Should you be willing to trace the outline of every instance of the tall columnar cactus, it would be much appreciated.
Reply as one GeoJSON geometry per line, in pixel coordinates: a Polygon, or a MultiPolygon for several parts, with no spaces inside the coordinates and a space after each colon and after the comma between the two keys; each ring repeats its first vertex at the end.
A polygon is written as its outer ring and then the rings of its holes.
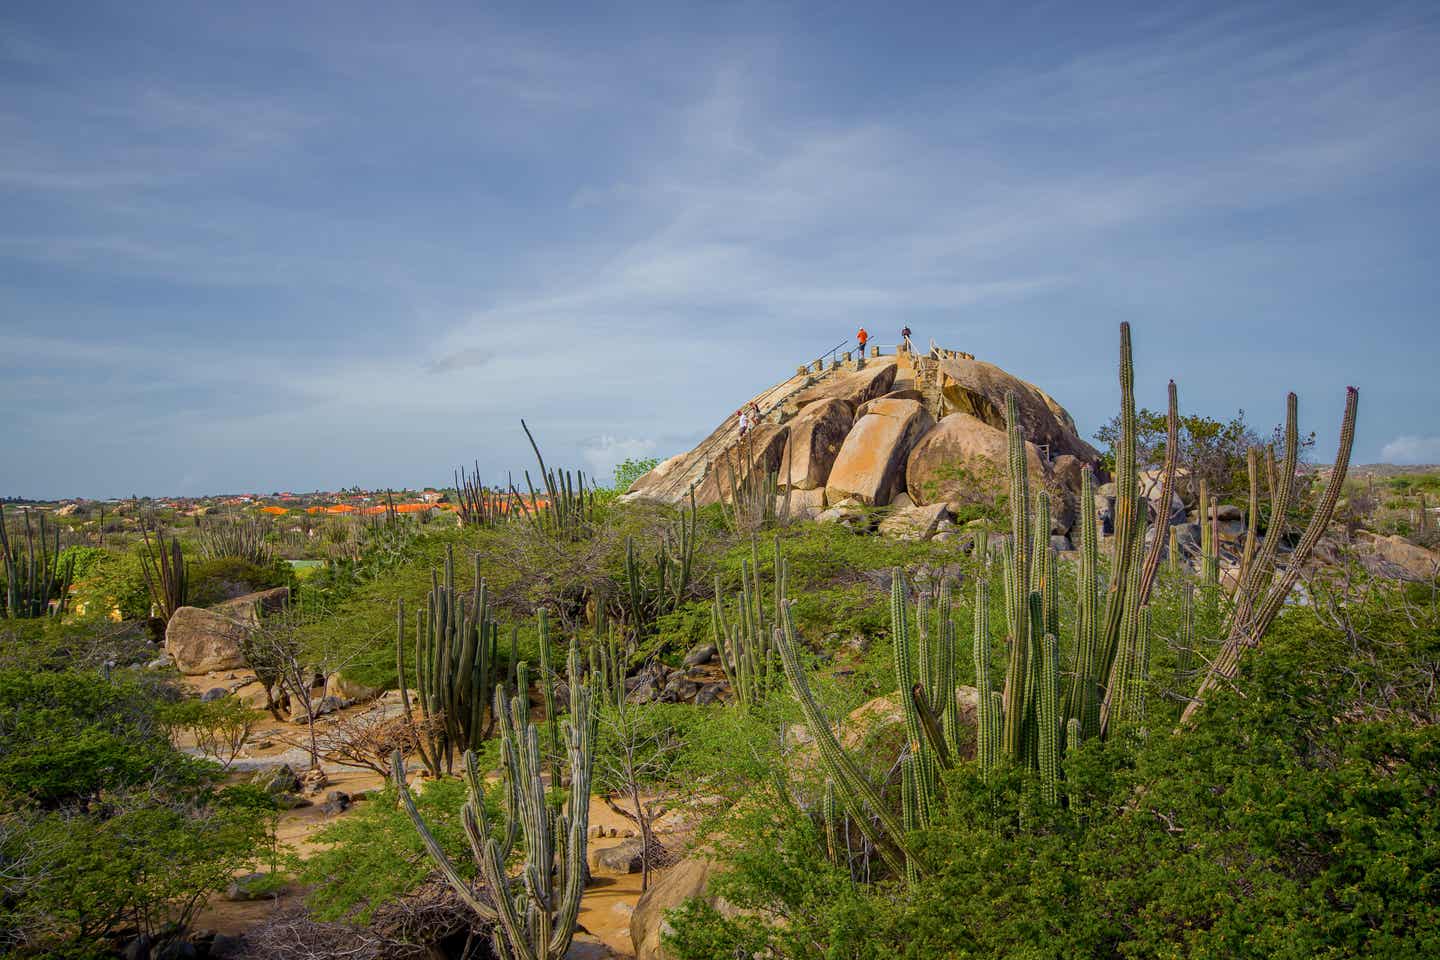
{"type": "Polygon", "coordinates": [[[990,669],[991,657],[991,644],[989,618],[989,594],[987,581],[979,579],[976,583],[973,625],[973,649],[977,694],[977,761],[987,770],[997,767],[1003,750],[1002,733],[1002,711],[992,697],[999,695],[993,688],[990,669]]]}
{"type": "Polygon", "coordinates": [[[1162,479],[1159,495],[1159,513],[1157,530],[1147,554],[1139,584],[1138,603],[1143,604],[1148,603],[1158,571],[1162,550],[1165,546],[1167,529],[1170,533],[1173,559],[1173,530],[1169,524],[1175,477],[1178,465],[1179,429],[1178,394],[1175,382],[1171,380],[1168,385],[1167,433],[1166,454],[1162,469],[1162,479]]]}
{"type": "Polygon", "coordinates": [[[715,599],[712,606],[712,636],[722,668],[739,704],[745,707],[758,703],[772,685],[778,673],[774,636],[780,616],[779,606],[785,589],[785,567],[781,559],[779,537],[774,542],[774,561],[773,608],[767,616],[765,592],[761,582],[757,537],[752,536],[750,561],[741,560],[741,592],[735,599],[735,616],[731,619],[718,576],[715,581],[715,599]]]}
{"type": "Polygon", "coordinates": [[[1098,736],[1102,678],[1099,672],[1102,582],[1099,571],[1097,520],[1094,499],[1094,477],[1088,466],[1082,472],[1080,539],[1076,572],[1076,595],[1074,677],[1064,699],[1064,716],[1078,721],[1086,738],[1098,736]]]}
{"type": "Polygon", "coordinates": [[[1203,585],[1218,588],[1219,574],[1218,543],[1217,527],[1218,523],[1218,511],[1212,510],[1206,479],[1201,479],[1199,483],[1198,506],[1198,514],[1200,526],[1201,567],[1200,576],[1203,585]]]}
{"type": "MultiPolygon", "coordinates": [[[[1337,453],[1325,489],[1299,542],[1289,557],[1283,571],[1275,571],[1274,559],[1280,532],[1272,530],[1245,582],[1241,587],[1224,645],[1211,663],[1203,681],[1182,715],[1182,721],[1188,721],[1204,702],[1205,695],[1215,686],[1229,683],[1234,679],[1245,651],[1258,645],[1293,589],[1303,567],[1332,519],[1350,461],[1358,406],[1358,390],[1349,386],[1337,453]]],[[[1288,505],[1288,493],[1283,499],[1278,492],[1273,517],[1284,517],[1280,507],[1288,505]]],[[[1294,483],[1293,474],[1279,478],[1283,489],[1294,483]]],[[[1293,401],[1290,405],[1292,419],[1295,408],[1293,401]]],[[[1287,447],[1290,427],[1287,422],[1287,447]]]]}
{"type": "Polygon", "coordinates": [[[48,536],[44,514],[33,527],[29,509],[23,510],[24,542],[12,541],[7,528],[3,508],[0,504],[0,559],[5,577],[5,590],[0,596],[0,615],[9,618],[36,618],[51,613],[59,615],[65,611],[73,569],[73,560],[60,561],[60,529],[55,527],[53,539],[48,536]],[[57,606],[52,610],[49,605],[52,598],[57,598],[57,606]]]}
{"type": "Polygon", "coordinates": [[[565,726],[570,786],[562,809],[555,810],[546,798],[547,781],[558,784],[562,771],[557,759],[546,765],[537,729],[528,722],[528,692],[519,689],[506,708],[503,686],[496,689],[494,712],[500,719],[501,745],[507,801],[504,822],[494,823],[485,808],[483,782],[472,750],[463,756],[468,796],[461,815],[471,854],[490,894],[488,901],[477,896],[425,824],[407,787],[402,757],[396,750],[391,767],[405,808],[433,861],[459,898],[480,917],[492,924],[492,942],[496,955],[509,960],[555,960],[566,955],[574,935],[586,873],[588,811],[594,752],[595,716],[588,686],[580,681],[579,647],[572,644],[569,660],[570,714],[565,726]],[[518,835],[523,838],[524,859],[517,874],[506,869],[518,835]]]}
{"type": "MultiPolygon", "coordinates": [[[[489,734],[496,719],[487,694],[497,681],[497,653],[499,626],[490,616],[488,587],[480,575],[480,556],[475,556],[474,585],[467,599],[456,590],[454,579],[453,547],[446,555],[443,585],[434,571],[426,609],[417,614],[415,653],[417,697],[424,720],[422,758],[433,775],[452,771],[455,752],[476,749],[489,734]]],[[[397,661],[403,661],[403,653],[397,649],[397,661]]],[[[397,647],[404,639],[397,637],[397,647]]]]}
{"type": "Polygon", "coordinates": [[[1038,761],[1042,794],[1045,800],[1052,805],[1059,802],[1059,790],[1061,721],[1059,703],[1059,650],[1057,636],[1047,632],[1041,640],[1041,662],[1038,678],[1037,719],[1039,751],[1038,761]]]}

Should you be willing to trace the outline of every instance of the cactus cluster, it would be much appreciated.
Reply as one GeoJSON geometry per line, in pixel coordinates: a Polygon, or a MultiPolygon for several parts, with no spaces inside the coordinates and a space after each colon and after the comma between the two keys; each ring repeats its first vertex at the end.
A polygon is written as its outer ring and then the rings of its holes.
{"type": "MultiPolygon", "coordinates": [[[[454,581],[454,556],[452,547],[446,556],[443,584],[432,570],[432,585],[425,610],[417,611],[414,646],[417,699],[423,720],[417,743],[421,758],[432,775],[451,772],[456,751],[475,750],[490,733],[496,718],[487,693],[496,685],[499,624],[490,615],[488,588],[480,576],[480,559],[476,556],[474,586],[467,599],[457,591],[454,581]]],[[[406,716],[410,715],[410,697],[406,686],[404,601],[397,610],[396,655],[401,697],[406,716]]]]}
{"type": "Polygon", "coordinates": [[[677,608],[684,602],[689,590],[698,532],[695,492],[692,485],[687,509],[661,537],[652,562],[641,561],[633,536],[627,536],[624,565],[626,589],[622,599],[631,628],[637,635],[643,633],[659,617],[677,608]]]}
{"type": "Polygon", "coordinates": [[[753,439],[751,435],[740,439],[735,448],[741,467],[737,477],[736,458],[727,453],[722,459],[724,474],[721,500],[727,521],[732,529],[739,531],[752,531],[767,526],[788,524],[790,517],[791,489],[790,477],[782,484],[777,472],[762,470],[755,455],[753,439]]]}
{"type": "Polygon", "coordinates": [[[594,518],[594,493],[586,489],[585,473],[547,468],[533,436],[522,419],[521,424],[537,459],[539,475],[545,491],[543,502],[537,493],[527,469],[524,474],[528,497],[522,498],[512,482],[510,489],[512,504],[518,506],[526,521],[539,533],[550,538],[569,541],[580,540],[589,534],[594,518]]]}
{"type": "MultiPolygon", "coordinates": [[[[569,717],[565,724],[566,765],[553,755],[547,762],[538,731],[530,722],[528,693],[523,679],[508,704],[503,686],[495,687],[493,713],[499,719],[505,800],[504,820],[495,823],[486,809],[482,777],[473,750],[466,749],[463,762],[468,797],[461,814],[469,849],[490,896],[482,899],[460,873],[423,820],[408,787],[401,753],[392,755],[392,770],[402,803],[435,865],[461,900],[491,926],[493,953],[507,960],[557,960],[567,954],[574,934],[586,876],[588,809],[593,768],[596,717],[589,687],[580,681],[579,647],[572,642],[569,655],[569,717]],[[569,788],[559,809],[547,798],[547,785],[559,784],[568,770],[569,788]],[[507,868],[515,852],[524,851],[518,872],[507,868]]],[[[517,673],[523,678],[528,671],[521,663],[517,673]]]]}
{"type": "Polygon", "coordinates": [[[58,525],[50,538],[44,515],[39,516],[37,524],[32,525],[29,509],[23,511],[24,540],[12,540],[5,519],[3,505],[0,505],[0,559],[5,577],[5,590],[0,596],[0,615],[9,618],[35,618],[51,614],[62,615],[67,603],[74,561],[61,562],[60,531],[58,525]],[[50,604],[52,597],[58,600],[52,611],[50,604]]]}
{"type": "Polygon", "coordinates": [[[201,559],[210,560],[231,557],[236,557],[259,566],[267,566],[274,560],[273,548],[267,540],[268,526],[260,519],[238,517],[201,520],[197,518],[201,559]]]}
{"type": "Polygon", "coordinates": [[[740,705],[744,708],[759,702],[771,686],[778,673],[775,645],[775,631],[779,623],[785,587],[785,571],[778,535],[774,544],[774,568],[773,601],[768,614],[764,587],[761,583],[758,538],[751,535],[751,558],[741,563],[741,590],[733,601],[734,613],[727,613],[727,604],[718,575],[715,580],[714,599],[712,607],[712,637],[722,669],[740,705]]]}
{"type": "Polygon", "coordinates": [[[509,494],[487,489],[481,481],[479,464],[477,459],[472,473],[462,466],[454,470],[454,475],[458,514],[462,525],[469,526],[492,526],[509,517],[509,494]]]}
{"type": "MultiPolygon", "coordinates": [[[[1009,764],[1035,770],[1042,800],[1062,803],[1061,758],[1083,740],[1144,731],[1151,625],[1148,604],[1164,542],[1162,525],[1144,558],[1148,512],[1138,492],[1132,356],[1128,323],[1121,326],[1121,431],[1116,456],[1115,538],[1107,577],[1101,572],[1092,479],[1087,470],[1082,477],[1080,537],[1072,655],[1061,655],[1056,558],[1049,544],[1049,498],[1044,491],[1029,495],[1024,443],[1014,396],[1006,399],[1011,528],[999,551],[1006,613],[1006,671],[998,688],[991,674],[993,645],[989,620],[988,547],[980,551],[975,596],[973,651],[977,682],[977,758],[983,770],[1009,764]],[[1072,665],[1066,684],[1063,663],[1072,665]]],[[[810,691],[797,651],[792,618],[784,594],[784,564],[777,556],[777,645],[788,682],[816,739],[834,799],[826,802],[827,838],[835,799],[895,873],[912,878],[924,872],[924,860],[911,835],[928,824],[943,784],[937,770],[951,764],[958,748],[954,686],[955,631],[949,608],[949,587],[942,584],[934,634],[923,597],[912,624],[903,571],[893,572],[891,606],[896,678],[905,715],[908,745],[901,759],[901,811],[898,817],[838,741],[810,691]]],[[[1233,678],[1242,650],[1259,642],[1332,514],[1353,441],[1356,393],[1350,390],[1336,463],[1313,520],[1282,573],[1275,561],[1295,478],[1296,403],[1290,395],[1285,456],[1278,469],[1267,463],[1272,489],[1272,528],[1261,542],[1256,529],[1257,501],[1252,493],[1251,532],[1224,644],[1184,714],[1191,715],[1214,684],[1233,678]]],[[[1201,484],[1202,586],[1218,598],[1218,555],[1207,490],[1201,484]]],[[[1176,391],[1170,384],[1170,443],[1162,482],[1159,523],[1168,526],[1178,422],[1176,391]]],[[[1191,587],[1186,583],[1183,644],[1193,658],[1196,631],[1191,587]]],[[[1252,488],[1258,485],[1258,454],[1251,457],[1252,488]]]]}
{"type": "Polygon", "coordinates": [[[142,572],[151,597],[153,610],[160,620],[168,624],[175,611],[186,604],[188,593],[188,571],[178,537],[172,536],[167,545],[163,532],[157,531],[153,542],[150,535],[149,524],[141,523],[143,541],[142,572]]]}

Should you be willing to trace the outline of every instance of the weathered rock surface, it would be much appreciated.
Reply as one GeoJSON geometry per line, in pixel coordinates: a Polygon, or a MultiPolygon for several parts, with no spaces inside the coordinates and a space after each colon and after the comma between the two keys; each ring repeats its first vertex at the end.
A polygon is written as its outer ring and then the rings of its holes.
{"type": "Polygon", "coordinates": [[[244,595],[212,606],[210,610],[233,619],[252,623],[257,622],[256,612],[263,616],[282,610],[290,601],[290,587],[282,586],[244,595]]]}
{"type": "Polygon", "coordinates": [[[878,529],[880,535],[902,540],[928,540],[934,535],[940,522],[949,517],[949,510],[943,502],[924,506],[913,506],[897,510],[880,522],[878,529]]]}
{"type": "Polygon", "coordinates": [[[935,423],[922,404],[913,400],[881,400],[871,405],[870,412],[859,419],[845,440],[832,468],[826,487],[827,503],[850,498],[867,505],[886,506],[894,495],[905,488],[906,463],[912,447],[935,423]]]}
{"type": "Polygon", "coordinates": [[[1440,555],[1397,535],[1386,537],[1362,529],[1355,534],[1355,541],[1362,558],[1372,557],[1384,562],[1373,566],[1379,574],[1393,578],[1420,581],[1430,581],[1440,574],[1440,555]]]}
{"type": "MultiPolygon", "coordinates": [[[[1008,441],[1005,433],[969,413],[953,413],[945,417],[916,443],[906,462],[906,491],[917,504],[947,503],[954,513],[967,504],[990,504],[1008,493],[1008,441]]],[[[1038,446],[1026,442],[1027,465],[1032,486],[1049,484],[1049,472],[1038,446]]]]}
{"type": "Polygon", "coordinates": [[[625,840],[618,844],[604,847],[589,847],[587,853],[587,862],[591,873],[597,875],[623,875],[641,872],[642,864],[643,842],[639,837],[625,840]]]}
{"type": "Polygon", "coordinates": [[[1015,393],[1021,425],[1028,442],[1048,446],[1051,458],[1067,453],[1087,462],[1097,462],[1100,453],[1079,437],[1073,420],[1065,409],[1039,388],[1008,373],[999,367],[983,361],[955,357],[940,360],[941,389],[949,409],[970,414],[996,428],[1004,430],[1006,396],[1010,391],[1015,393]]]}
{"type": "Polygon", "coordinates": [[[735,911],[720,898],[708,892],[711,878],[724,870],[723,864],[696,854],[662,871],[654,878],[650,887],[638,900],[630,919],[630,931],[636,960],[670,960],[671,956],[661,945],[661,935],[670,929],[664,914],[692,897],[708,902],[724,915],[733,916],[735,911]]]}
{"type": "Polygon", "coordinates": [[[810,405],[829,399],[840,399],[851,405],[852,409],[867,401],[880,397],[890,391],[897,375],[897,364],[894,357],[868,359],[864,366],[857,370],[838,371],[819,383],[799,393],[782,408],[788,412],[792,410],[797,412],[810,405]]]}
{"type": "Polygon", "coordinates": [[[205,609],[187,606],[178,608],[170,618],[165,635],[165,647],[179,672],[188,675],[198,675],[218,671],[240,669],[246,665],[241,643],[253,626],[250,622],[205,609]]]}
{"type": "Polygon", "coordinates": [[[810,490],[824,487],[837,454],[854,421],[854,411],[849,401],[831,398],[807,405],[789,425],[788,441],[777,473],[780,485],[788,484],[793,490],[810,490]]]}

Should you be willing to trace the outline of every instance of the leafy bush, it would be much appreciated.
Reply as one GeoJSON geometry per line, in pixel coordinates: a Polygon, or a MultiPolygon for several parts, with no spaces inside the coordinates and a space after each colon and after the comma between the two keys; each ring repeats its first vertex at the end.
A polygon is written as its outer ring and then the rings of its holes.
{"type": "Polygon", "coordinates": [[[629,490],[635,481],[656,467],[660,461],[656,458],[628,458],[614,468],[613,479],[613,488],[616,492],[623,493],[629,490]]]}
{"type": "Polygon", "coordinates": [[[110,682],[97,675],[76,671],[40,673],[14,668],[0,670],[0,741],[8,745],[0,755],[0,798],[9,795],[46,808],[95,801],[103,793],[146,783],[194,785],[204,780],[209,766],[175,751],[154,716],[158,703],[165,695],[153,682],[119,674],[110,682]]]}
{"type": "Polygon", "coordinates": [[[203,755],[214,759],[227,769],[248,740],[264,715],[262,711],[254,710],[236,697],[227,696],[210,702],[189,698],[161,706],[157,716],[173,738],[178,734],[187,734],[203,755]]]}
{"type": "Polygon", "coordinates": [[[189,572],[189,603],[196,606],[209,606],[254,592],[282,586],[295,586],[296,580],[291,566],[282,560],[277,560],[265,565],[260,565],[238,557],[222,557],[190,564],[189,572]]]}

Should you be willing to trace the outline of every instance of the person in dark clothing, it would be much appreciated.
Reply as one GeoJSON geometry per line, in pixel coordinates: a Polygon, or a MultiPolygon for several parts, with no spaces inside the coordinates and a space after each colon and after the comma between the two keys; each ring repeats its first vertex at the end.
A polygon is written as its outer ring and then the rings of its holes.
{"type": "Polygon", "coordinates": [[[901,331],[902,348],[907,352],[913,352],[911,340],[911,330],[907,324],[901,331]]]}

